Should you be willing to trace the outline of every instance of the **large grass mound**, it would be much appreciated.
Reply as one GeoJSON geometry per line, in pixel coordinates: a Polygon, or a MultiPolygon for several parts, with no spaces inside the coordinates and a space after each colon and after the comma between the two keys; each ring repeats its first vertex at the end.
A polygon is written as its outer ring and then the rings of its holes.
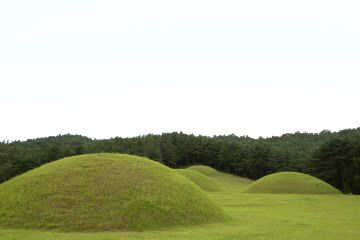
{"type": "Polygon", "coordinates": [[[175,226],[182,226],[221,221],[226,219],[224,212],[196,185],[173,170],[161,164],[145,158],[120,154],[89,154],[65,158],[42,166],[10,180],[0,185],[0,226],[15,228],[53,229],[65,231],[145,230],[150,229],[157,229],[175,226]]]}
{"type": "Polygon", "coordinates": [[[298,194],[340,194],[340,191],[323,181],[319,179],[309,175],[295,172],[281,172],[279,173],[271,174],[259,179],[247,187],[243,192],[252,193],[269,193],[298,194]]]}
{"type": "Polygon", "coordinates": [[[211,167],[203,165],[196,165],[192,166],[187,168],[187,169],[199,172],[207,176],[216,176],[220,173],[217,170],[211,167]]]}
{"type": "Polygon", "coordinates": [[[203,174],[199,172],[187,169],[176,169],[176,171],[180,174],[184,176],[193,182],[205,191],[210,192],[218,192],[222,191],[221,187],[214,181],[210,178],[203,174]]]}

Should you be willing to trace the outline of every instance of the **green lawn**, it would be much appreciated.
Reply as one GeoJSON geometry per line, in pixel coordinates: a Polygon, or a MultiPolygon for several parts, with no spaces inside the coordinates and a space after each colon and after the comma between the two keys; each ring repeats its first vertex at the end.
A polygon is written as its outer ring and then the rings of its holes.
{"type": "Polygon", "coordinates": [[[289,239],[293,240],[300,239],[327,239],[341,240],[352,239],[356,240],[360,239],[360,196],[334,195],[306,195],[260,194],[242,193],[243,189],[251,183],[251,181],[226,174],[220,174],[211,178],[225,190],[221,192],[208,194],[232,217],[231,223],[213,224],[160,231],[130,232],[79,233],[68,233],[43,231],[0,229],[0,240],[7,240],[98,240],[143,239],[192,239],[196,240],[245,239],[289,239]]]}
{"type": "MultiPolygon", "coordinates": [[[[162,164],[145,158],[122,154],[101,153],[73,156],[49,163],[9,180],[0,185],[0,227],[23,229],[54,230],[70,232],[136,231],[169,229],[171,227],[183,227],[198,224],[228,222],[229,218],[221,208],[203,191],[195,183],[162,164]]],[[[204,176],[205,180],[213,181],[204,176]]]]}
{"type": "Polygon", "coordinates": [[[281,172],[268,175],[259,179],[245,189],[244,192],[249,193],[267,193],[292,194],[341,194],[341,192],[332,186],[325,182],[315,177],[306,174],[295,172],[281,172]]]}
{"type": "Polygon", "coordinates": [[[182,175],[193,182],[203,190],[207,192],[221,192],[222,190],[222,188],[213,180],[209,177],[197,171],[195,171],[188,169],[176,169],[176,172],[182,175]]]}

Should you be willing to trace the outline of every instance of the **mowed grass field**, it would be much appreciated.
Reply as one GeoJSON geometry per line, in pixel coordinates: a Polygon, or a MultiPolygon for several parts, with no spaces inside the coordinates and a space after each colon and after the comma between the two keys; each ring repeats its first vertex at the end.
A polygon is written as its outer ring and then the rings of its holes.
{"type": "Polygon", "coordinates": [[[341,192],[332,186],[325,182],[315,177],[306,174],[295,172],[281,172],[279,173],[271,174],[259,179],[247,187],[243,192],[250,193],[268,193],[291,194],[341,194],[341,192]]]}
{"type": "Polygon", "coordinates": [[[313,240],[320,239],[331,239],[342,240],[351,239],[356,240],[360,239],[360,196],[342,195],[312,195],[290,194],[265,194],[243,193],[243,191],[252,181],[227,174],[221,173],[211,177],[223,190],[222,192],[208,193],[210,197],[218,203],[232,219],[230,222],[224,223],[209,224],[186,227],[174,228],[162,231],[122,232],[79,233],[35,230],[0,229],[0,240],[74,240],[104,240],[137,239],[155,239],[159,240],[170,239],[218,240],[227,239],[239,240],[244,239],[278,239],[309,239],[313,240]]]}
{"type": "MultiPolygon", "coordinates": [[[[167,229],[171,227],[190,226],[200,224],[226,222],[230,220],[225,212],[203,191],[192,181],[162,164],[145,158],[123,154],[99,153],[101,154],[87,154],[70,157],[49,163],[12,179],[0,185],[0,226],[4,227],[21,229],[58,230],[66,232],[138,231],[167,229]]],[[[205,180],[213,181],[204,176],[205,180]]]]}
{"type": "Polygon", "coordinates": [[[176,169],[176,172],[182,175],[187,178],[193,182],[203,190],[207,192],[218,192],[222,191],[221,187],[214,181],[209,177],[199,172],[187,169],[176,169]]]}

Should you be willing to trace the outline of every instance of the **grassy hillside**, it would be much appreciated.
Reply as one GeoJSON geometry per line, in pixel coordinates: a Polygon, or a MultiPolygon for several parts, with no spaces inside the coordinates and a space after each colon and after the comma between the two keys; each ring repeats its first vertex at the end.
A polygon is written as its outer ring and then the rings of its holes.
{"type": "Polygon", "coordinates": [[[207,176],[211,176],[212,177],[217,175],[220,173],[217,170],[211,167],[203,165],[196,165],[192,166],[187,168],[187,169],[199,172],[207,176]]]}
{"type": "Polygon", "coordinates": [[[65,158],[42,166],[10,180],[0,185],[0,226],[16,228],[52,229],[68,231],[116,231],[157,229],[178,226],[184,226],[223,221],[227,219],[225,214],[212,200],[191,181],[178,174],[173,170],[159,163],[144,158],[121,154],[90,154],[65,158]]]}
{"type": "Polygon", "coordinates": [[[304,194],[340,194],[340,191],[323,181],[309,175],[295,172],[282,172],[269,175],[259,179],[246,188],[244,192],[249,193],[273,193],[304,194]]]}
{"type": "Polygon", "coordinates": [[[47,240],[51,239],[62,240],[136,240],[140,239],[153,240],[234,240],[240,239],[253,240],[302,240],[306,239],[317,240],[358,240],[360,235],[360,196],[338,195],[334,194],[330,195],[273,194],[255,194],[243,193],[243,189],[249,185],[252,181],[220,172],[216,177],[211,178],[225,190],[223,192],[209,193],[209,196],[229,214],[232,220],[226,223],[213,223],[205,225],[198,225],[167,229],[159,231],[123,232],[71,233],[63,233],[55,231],[7,229],[0,228],[0,239],[13,240],[47,240]]]}
{"type": "Polygon", "coordinates": [[[205,191],[210,192],[217,192],[222,191],[221,187],[214,181],[210,178],[203,174],[199,172],[187,169],[176,169],[176,172],[184,176],[193,182],[205,191]]]}

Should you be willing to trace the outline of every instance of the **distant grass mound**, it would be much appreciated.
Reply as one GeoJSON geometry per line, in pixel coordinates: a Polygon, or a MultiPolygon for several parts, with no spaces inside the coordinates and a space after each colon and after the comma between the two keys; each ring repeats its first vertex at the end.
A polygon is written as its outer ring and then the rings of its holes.
{"type": "Polygon", "coordinates": [[[205,191],[210,192],[218,192],[222,191],[221,187],[215,182],[210,178],[203,174],[199,172],[187,169],[175,169],[177,170],[175,171],[184,176],[193,182],[205,191]]]}
{"type": "Polygon", "coordinates": [[[220,222],[227,219],[223,211],[202,191],[193,183],[166,166],[145,158],[121,154],[89,154],[65,158],[42,166],[12,179],[0,185],[0,226],[14,228],[53,229],[65,231],[106,231],[159,229],[168,227],[192,225],[213,222],[220,222]]]}
{"type": "Polygon", "coordinates": [[[259,179],[247,187],[243,192],[252,193],[270,193],[277,194],[275,193],[292,194],[340,194],[341,192],[325,182],[319,179],[309,175],[295,172],[282,172],[278,173],[272,174],[259,179]]]}
{"type": "Polygon", "coordinates": [[[219,172],[215,169],[211,167],[203,165],[195,165],[193,166],[187,168],[187,169],[199,172],[207,176],[215,176],[219,174],[219,172]]]}

